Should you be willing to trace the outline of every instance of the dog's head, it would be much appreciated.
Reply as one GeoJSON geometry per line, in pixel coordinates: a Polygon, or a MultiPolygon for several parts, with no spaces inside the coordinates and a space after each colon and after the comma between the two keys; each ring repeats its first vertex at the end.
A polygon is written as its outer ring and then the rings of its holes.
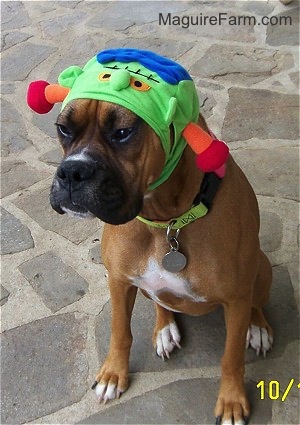
{"type": "Polygon", "coordinates": [[[165,156],[160,139],[150,126],[135,114],[124,107],[109,102],[87,99],[77,99],[68,103],[59,116],[56,123],[59,139],[64,151],[64,158],[58,168],[53,181],[50,198],[51,205],[59,213],[67,213],[82,218],[95,216],[110,224],[122,224],[136,217],[142,209],[144,195],[148,188],[160,175],[165,163],[165,156]]]}
{"type": "Polygon", "coordinates": [[[27,98],[30,107],[38,113],[47,113],[56,102],[63,102],[62,109],[56,123],[59,137],[64,153],[64,158],[56,173],[51,190],[50,200],[53,207],[58,213],[69,213],[79,217],[96,216],[107,223],[122,224],[136,217],[142,209],[144,196],[148,190],[152,190],[167,180],[177,165],[188,142],[197,155],[197,166],[204,171],[210,171],[219,167],[225,162],[227,155],[227,147],[207,134],[203,137],[203,132],[196,124],[199,114],[199,104],[196,88],[188,72],[180,65],[168,59],[151,52],[132,49],[112,49],[100,53],[91,59],[82,69],[77,66],[71,66],[61,73],[58,80],[60,85],[51,85],[44,81],[36,81],[29,86],[27,98]]]}

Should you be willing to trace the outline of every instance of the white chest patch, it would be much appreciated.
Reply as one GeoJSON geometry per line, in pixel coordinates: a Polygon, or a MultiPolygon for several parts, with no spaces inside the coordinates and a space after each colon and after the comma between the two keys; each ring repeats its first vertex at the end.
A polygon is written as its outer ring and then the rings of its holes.
{"type": "Polygon", "coordinates": [[[150,297],[156,302],[166,308],[170,309],[161,302],[159,298],[159,292],[168,292],[173,294],[178,297],[189,299],[194,302],[205,302],[207,301],[205,297],[198,296],[191,291],[189,282],[176,274],[167,271],[160,266],[155,259],[150,258],[145,271],[142,275],[132,278],[133,284],[137,287],[147,292],[150,297]]]}

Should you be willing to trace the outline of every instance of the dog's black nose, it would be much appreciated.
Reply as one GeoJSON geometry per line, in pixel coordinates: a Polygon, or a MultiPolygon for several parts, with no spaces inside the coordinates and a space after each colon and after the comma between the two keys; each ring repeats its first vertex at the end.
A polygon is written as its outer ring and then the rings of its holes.
{"type": "Polygon", "coordinates": [[[57,171],[57,177],[60,182],[63,186],[71,184],[73,186],[79,185],[79,184],[88,180],[92,179],[95,173],[96,168],[94,162],[87,162],[71,160],[66,160],[62,162],[57,171]]]}

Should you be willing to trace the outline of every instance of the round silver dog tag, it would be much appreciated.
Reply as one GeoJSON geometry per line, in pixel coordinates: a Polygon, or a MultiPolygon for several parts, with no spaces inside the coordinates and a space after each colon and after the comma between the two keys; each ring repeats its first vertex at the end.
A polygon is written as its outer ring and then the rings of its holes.
{"type": "Polygon", "coordinates": [[[185,268],[187,261],[186,257],[181,253],[175,250],[172,250],[164,256],[162,260],[162,264],[165,270],[174,273],[178,272],[185,268]]]}

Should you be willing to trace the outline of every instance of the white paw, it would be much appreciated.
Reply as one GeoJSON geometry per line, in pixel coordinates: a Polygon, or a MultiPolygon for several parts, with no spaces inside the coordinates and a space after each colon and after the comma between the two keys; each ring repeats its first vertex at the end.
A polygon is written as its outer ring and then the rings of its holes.
{"type": "Polygon", "coordinates": [[[222,425],[232,425],[234,423],[234,425],[245,425],[245,421],[241,420],[238,420],[233,422],[230,418],[230,420],[226,419],[227,420],[222,421],[222,425]]]}
{"type": "Polygon", "coordinates": [[[181,339],[179,331],[177,326],[175,322],[173,322],[168,325],[164,327],[161,331],[158,332],[156,339],[156,349],[157,355],[161,357],[164,361],[166,355],[168,359],[170,354],[173,350],[175,346],[181,349],[180,343],[180,339],[181,339]]]}
{"type": "Polygon", "coordinates": [[[250,346],[255,350],[257,355],[259,355],[261,351],[265,357],[266,356],[266,352],[269,351],[272,347],[273,341],[273,337],[268,332],[266,328],[261,328],[255,325],[251,325],[248,329],[247,333],[246,342],[246,348],[250,346]]]}
{"type": "Polygon", "coordinates": [[[117,398],[119,398],[122,392],[118,388],[117,390],[117,385],[113,384],[104,384],[98,383],[95,389],[96,395],[100,404],[103,400],[104,401],[104,405],[107,401],[117,398]]]}

